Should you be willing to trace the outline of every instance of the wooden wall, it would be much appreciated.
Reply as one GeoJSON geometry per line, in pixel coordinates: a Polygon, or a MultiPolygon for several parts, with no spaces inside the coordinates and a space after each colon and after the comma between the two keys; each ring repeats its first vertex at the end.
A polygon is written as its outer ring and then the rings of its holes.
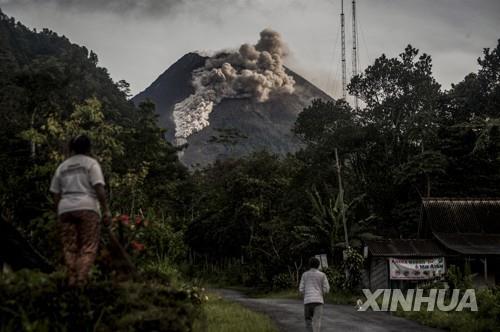
{"type": "Polygon", "coordinates": [[[385,289],[389,288],[389,283],[388,262],[387,258],[383,257],[374,257],[372,256],[369,261],[369,263],[363,279],[365,286],[366,287],[373,291],[377,289],[385,289]]]}

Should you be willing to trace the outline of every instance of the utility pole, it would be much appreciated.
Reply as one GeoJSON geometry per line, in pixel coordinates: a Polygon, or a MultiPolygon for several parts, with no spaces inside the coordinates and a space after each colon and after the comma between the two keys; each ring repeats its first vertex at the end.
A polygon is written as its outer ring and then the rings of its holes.
{"type": "MultiPolygon", "coordinates": [[[[357,52],[358,38],[357,33],[356,10],[356,1],[354,0],[352,2],[352,43],[353,47],[352,52],[352,77],[355,77],[358,73],[358,56],[357,52]]],[[[354,97],[355,110],[356,108],[356,111],[359,107],[358,98],[356,94],[354,97]]]]}
{"type": "Polygon", "coordinates": [[[345,52],[346,54],[345,39],[345,27],[344,6],[344,2],[345,1],[341,0],[341,38],[342,60],[342,95],[345,100],[347,95],[346,90],[347,83],[346,66],[346,57],[345,52]]]}
{"type": "Polygon", "coordinates": [[[336,147],[334,150],[335,154],[336,164],[338,179],[338,184],[340,200],[341,213],[344,231],[345,241],[347,249],[349,246],[348,234],[346,220],[345,216],[344,197],[343,184],[342,186],[341,168],[338,154],[338,150],[336,147]]]}

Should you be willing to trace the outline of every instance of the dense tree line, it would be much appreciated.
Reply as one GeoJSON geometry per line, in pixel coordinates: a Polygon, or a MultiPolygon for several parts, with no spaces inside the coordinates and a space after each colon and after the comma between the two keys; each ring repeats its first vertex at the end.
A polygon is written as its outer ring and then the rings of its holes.
{"type": "Polygon", "coordinates": [[[154,105],[146,102],[137,107],[127,100],[129,90],[126,81],[113,82],[104,68],[98,66],[97,55],[83,47],[73,44],[66,38],[46,29],[39,32],[33,31],[0,12],[0,121],[1,125],[0,146],[0,205],[2,219],[19,227],[40,250],[50,257],[58,251],[53,205],[48,190],[50,179],[58,163],[62,161],[67,153],[67,143],[71,137],[79,133],[87,133],[93,141],[94,153],[103,166],[114,213],[132,215],[140,213],[144,216],[151,209],[155,215],[168,215],[172,223],[183,223],[188,208],[190,180],[186,168],[179,163],[175,148],[164,139],[164,130],[158,127],[154,105]]]}
{"type": "Polygon", "coordinates": [[[207,261],[216,262],[231,259],[244,262],[253,279],[267,282],[281,272],[295,273],[303,267],[301,261],[311,254],[325,252],[337,260],[346,244],[341,212],[346,215],[349,244],[358,248],[364,239],[377,236],[394,237],[414,237],[417,231],[420,198],[430,196],[500,196],[500,44],[492,50],[486,49],[478,61],[479,71],[466,76],[463,81],[444,91],[433,77],[431,57],[409,46],[396,58],[380,57],[362,73],[350,81],[349,92],[360,97],[362,107],[354,109],[343,100],[328,102],[316,100],[299,115],[293,132],[304,142],[304,149],[293,155],[281,157],[262,152],[237,160],[219,161],[210,167],[190,173],[178,161],[175,148],[164,139],[165,131],[158,127],[153,103],[144,103],[137,107],[128,101],[128,85],[125,81],[113,82],[104,68],[98,67],[96,54],[47,29],[36,33],[0,12],[0,171],[0,206],[2,218],[23,229],[28,238],[48,256],[54,256],[56,237],[52,203],[48,193],[49,180],[57,164],[64,158],[65,144],[72,135],[84,131],[95,141],[95,152],[102,164],[107,178],[113,211],[123,216],[140,214],[144,221],[147,210],[169,225],[157,229],[169,236],[150,235],[155,246],[165,246],[179,258],[187,257],[182,249],[184,241],[194,255],[202,255],[207,261]],[[339,157],[343,192],[339,192],[336,151],[339,157]]]}
{"type": "Polygon", "coordinates": [[[479,72],[470,74],[448,91],[443,91],[432,75],[432,58],[409,46],[396,58],[380,57],[362,73],[352,79],[348,87],[351,94],[359,96],[363,106],[356,110],[343,100],[328,102],[316,100],[299,115],[293,132],[304,141],[306,147],[295,155],[282,158],[259,153],[243,159],[220,162],[194,175],[200,197],[195,203],[196,215],[187,232],[187,241],[192,248],[216,258],[245,256],[254,266],[255,277],[268,282],[275,273],[293,270],[302,259],[313,253],[325,252],[338,259],[346,245],[341,216],[342,209],[346,209],[347,231],[350,245],[359,247],[363,239],[375,237],[413,237],[417,236],[421,197],[434,196],[459,197],[500,197],[500,152],[499,148],[500,86],[500,42],[494,50],[486,49],[479,60],[479,72]],[[338,170],[334,151],[338,152],[344,192],[339,195],[338,170]]]}

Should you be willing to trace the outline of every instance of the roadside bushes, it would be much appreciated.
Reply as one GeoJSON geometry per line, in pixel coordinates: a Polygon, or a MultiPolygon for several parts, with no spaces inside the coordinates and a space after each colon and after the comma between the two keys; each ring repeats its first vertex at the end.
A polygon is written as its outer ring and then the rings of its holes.
{"type": "Polygon", "coordinates": [[[296,288],[297,286],[294,282],[290,274],[288,273],[280,273],[282,274],[275,275],[272,280],[273,284],[273,290],[286,290],[296,288]]]}
{"type": "Polygon", "coordinates": [[[363,265],[363,257],[354,248],[348,248],[345,252],[345,259],[339,265],[331,266],[323,270],[327,277],[331,288],[335,291],[354,290],[358,287],[361,281],[361,276],[363,265]],[[346,271],[348,272],[346,278],[346,271]]]}
{"type": "Polygon", "coordinates": [[[323,270],[323,271],[326,275],[330,286],[333,292],[334,291],[338,291],[343,290],[343,288],[345,281],[345,273],[339,269],[332,266],[328,267],[328,268],[323,270]]]}
{"type": "Polygon", "coordinates": [[[472,312],[468,310],[460,311],[453,311],[445,312],[437,310],[431,311],[423,310],[406,312],[401,310],[397,311],[397,315],[405,317],[419,322],[428,326],[445,329],[452,332],[472,332],[495,331],[500,331],[500,288],[493,288],[491,289],[482,289],[476,290],[476,296],[478,308],[478,312],[472,312]]]}
{"type": "Polygon", "coordinates": [[[50,331],[62,332],[97,331],[191,331],[193,322],[201,313],[201,296],[197,290],[187,289],[180,290],[165,286],[155,281],[148,281],[147,283],[129,282],[119,284],[108,281],[92,281],[85,289],[69,289],[65,284],[64,275],[60,272],[49,275],[37,272],[23,270],[18,272],[0,275],[0,331],[35,331],[39,332],[50,331]]]}
{"type": "Polygon", "coordinates": [[[360,284],[362,276],[363,262],[364,261],[363,256],[350,246],[344,251],[345,257],[342,263],[342,266],[345,271],[347,271],[347,277],[345,278],[344,287],[351,290],[355,289],[360,284]]]}
{"type": "Polygon", "coordinates": [[[478,302],[478,311],[476,319],[482,322],[489,328],[493,331],[500,331],[500,287],[488,289],[481,289],[476,291],[477,300],[478,302]]]}
{"type": "Polygon", "coordinates": [[[446,274],[446,279],[451,289],[465,289],[472,288],[472,277],[470,267],[470,265],[466,263],[462,271],[459,267],[454,265],[450,265],[446,274]]]}

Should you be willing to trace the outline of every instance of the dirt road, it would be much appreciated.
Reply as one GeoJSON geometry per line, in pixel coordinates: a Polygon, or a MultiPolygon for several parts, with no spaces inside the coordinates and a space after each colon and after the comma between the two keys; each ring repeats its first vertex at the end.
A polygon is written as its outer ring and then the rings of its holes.
{"type": "MultiPolygon", "coordinates": [[[[411,321],[382,312],[358,312],[353,306],[343,305],[333,305],[328,304],[324,306],[321,332],[329,332],[333,331],[338,332],[385,332],[390,331],[399,332],[403,331],[408,332],[436,332],[440,330],[423,326],[415,322],[411,321]]],[[[251,309],[265,314],[271,317],[282,332],[301,332],[305,331],[304,327],[303,310],[303,305],[300,300],[282,299],[254,298],[245,297],[242,293],[231,290],[219,289],[214,291],[228,300],[237,302],[251,309]]]]}

